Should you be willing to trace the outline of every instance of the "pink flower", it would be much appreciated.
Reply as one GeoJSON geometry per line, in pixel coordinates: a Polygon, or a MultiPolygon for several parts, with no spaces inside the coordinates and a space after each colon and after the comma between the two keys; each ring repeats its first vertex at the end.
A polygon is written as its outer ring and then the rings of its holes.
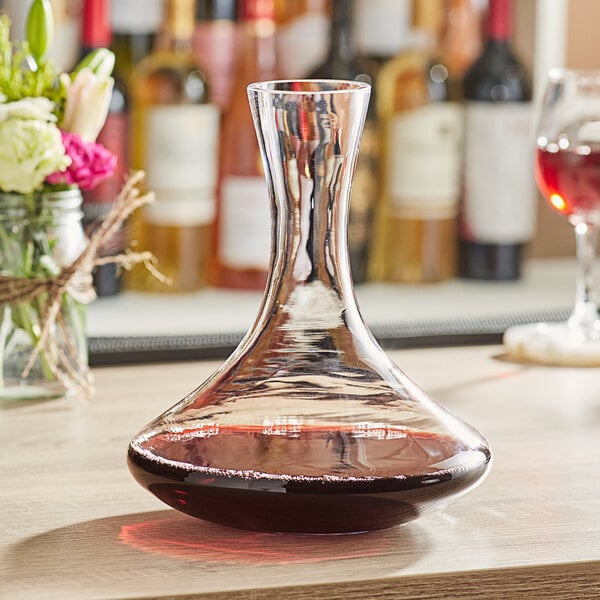
{"type": "Polygon", "coordinates": [[[51,184],[61,184],[76,185],[83,190],[90,190],[94,188],[102,181],[113,174],[118,159],[102,145],[92,142],[85,142],[76,134],[66,132],[61,130],[62,141],[64,146],[66,155],[71,159],[71,164],[63,171],[58,171],[48,176],[46,181],[51,184]]]}

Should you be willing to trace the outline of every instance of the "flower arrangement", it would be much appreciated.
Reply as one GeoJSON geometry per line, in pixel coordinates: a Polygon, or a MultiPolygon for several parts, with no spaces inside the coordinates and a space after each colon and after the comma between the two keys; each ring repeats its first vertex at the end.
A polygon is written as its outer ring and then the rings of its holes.
{"type": "Polygon", "coordinates": [[[62,394],[72,388],[90,390],[83,304],[94,298],[90,272],[96,265],[111,261],[128,268],[135,262],[150,262],[149,255],[128,253],[108,260],[98,258],[101,244],[109,239],[133,210],[150,199],[149,195],[140,198],[134,185],[140,181],[140,174],[132,178],[115,204],[115,213],[107,216],[106,222],[89,241],[85,239],[80,221],[81,190],[90,190],[114,172],[117,158],[95,141],[107,117],[113,82],[114,55],[106,49],[98,49],[86,56],[72,73],[59,73],[47,56],[52,40],[53,24],[50,0],[34,0],[28,16],[25,41],[13,46],[10,41],[10,21],[4,16],[0,17],[0,398],[45,397],[62,394]]]}
{"type": "Polygon", "coordinates": [[[35,0],[29,13],[26,40],[15,49],[10,42],[10,22],[6,16],[0,17],[0,191],[27,194],[58,186],[76,186],[84,190],[92,189],[113,172],[116,165],[116,158],[95,141],[106,119],[113,85],[112,72],[115,60],[114,55],[108,49],[99,49],[86,56],[73,73],[57,73],[51,61],[46,58],[52,39],[52,10],[49,0],[35,0]]]}

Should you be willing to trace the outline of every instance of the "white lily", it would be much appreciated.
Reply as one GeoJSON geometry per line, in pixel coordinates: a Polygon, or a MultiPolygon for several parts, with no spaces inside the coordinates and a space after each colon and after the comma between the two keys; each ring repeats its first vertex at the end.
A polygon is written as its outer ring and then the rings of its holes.
{"type": "Polygon", "coordinates": [[[112,77],[100,76],[95,74],[91,69],[86,67],[79,70],[73,81],[67,85],[65,111],[60,126],[65,131],[79,135],[84,141],[91,142],[95,141],[106,120],[114,81],[112,77]]]}

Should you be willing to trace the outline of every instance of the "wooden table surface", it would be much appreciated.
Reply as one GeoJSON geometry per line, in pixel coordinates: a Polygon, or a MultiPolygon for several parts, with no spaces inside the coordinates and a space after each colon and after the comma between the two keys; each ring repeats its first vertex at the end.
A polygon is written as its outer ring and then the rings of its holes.
{"type": "Polygon", "coordinates": [[[97,396],[86,405],[67,398],[42,403],[0,404],[0,598],[10,600],[190,599],[201,598],[256,600],[269,598],[434,599],[543,598],[549,600],[600,599],[600,369],[562,369],[518,365],[501,360],[499,347],[484,346],[391,352],[392,358],[434,397],[482,431],[491,443],[495,459],[490,475],[481,486],[444,511],[404,526],[377,533],[333,536],[305,536],[250,533],[209,524],[170,510],[134,482],[127,470],[125,457],[128,440],[146,423],[202,381],[217,363],[180,363],[97,369],[97,396]]]}

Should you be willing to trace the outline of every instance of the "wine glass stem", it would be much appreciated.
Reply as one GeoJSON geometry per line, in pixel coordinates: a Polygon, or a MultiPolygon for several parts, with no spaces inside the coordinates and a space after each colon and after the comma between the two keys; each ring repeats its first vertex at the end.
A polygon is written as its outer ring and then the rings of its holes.
{"type": "Polygon", "coordinates": [[[576,292],[575,306],[569,321],[570,326],[588,330],[593,327],[593,323],[598,320],[598,308],[594,284],[593,271],[595,259],[598,229],[598,224],[581,221],[575,224],[576,251],[578,270],[576,292]]]}

